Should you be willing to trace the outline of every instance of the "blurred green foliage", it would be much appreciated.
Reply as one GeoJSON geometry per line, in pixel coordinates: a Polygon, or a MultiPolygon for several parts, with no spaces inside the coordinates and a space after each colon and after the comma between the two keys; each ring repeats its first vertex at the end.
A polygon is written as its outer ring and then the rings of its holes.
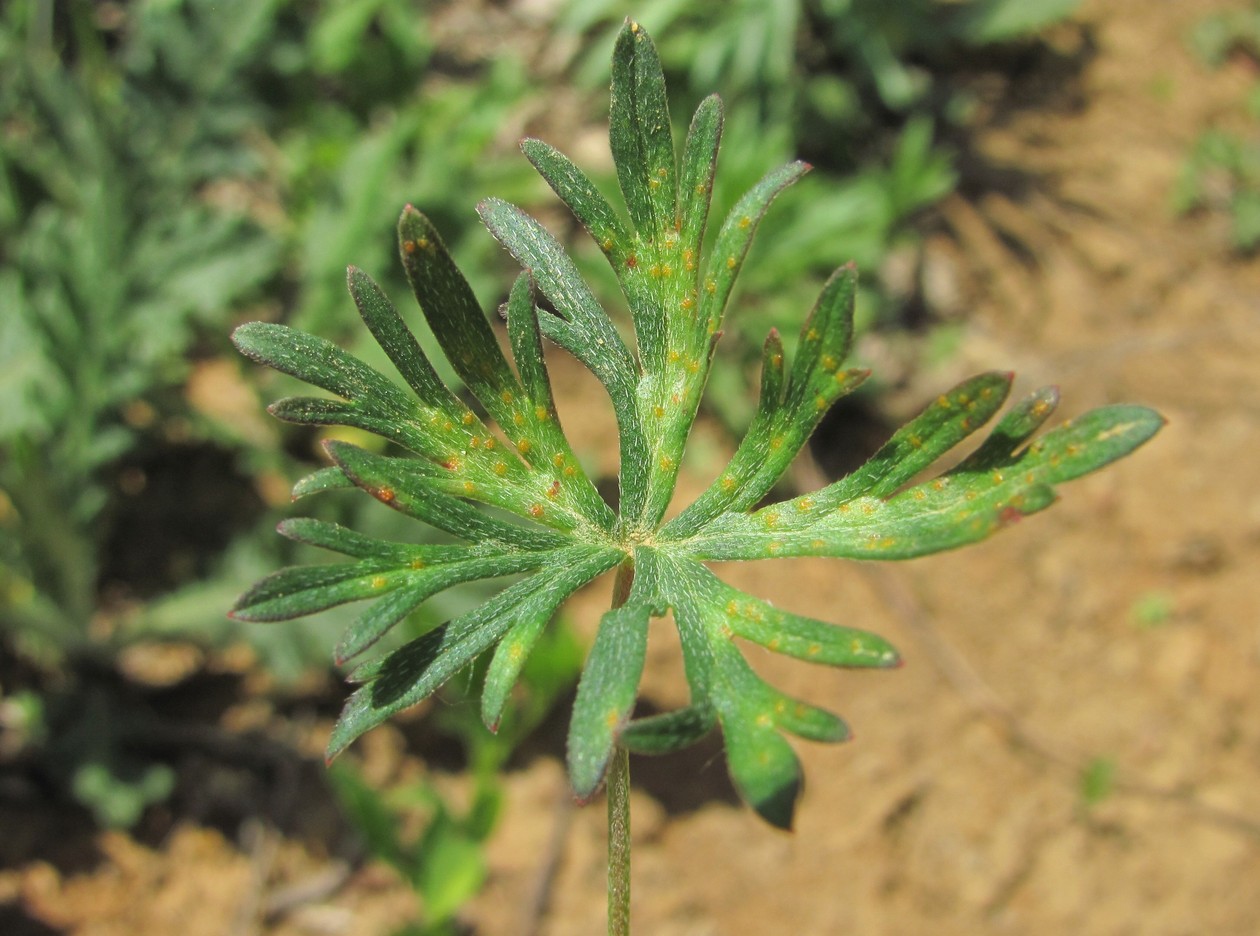
{"type": "MultiPolygon", "coordinates": [[[[1244,254],[1254,253],[1260,245],[1260,125],[1253,124],[1251,132],[1245,135],[1214,127],[1207,128],[1199,135],[1185,161],[1172,194],[1173,209],[1181,215],[1197,210],[1222,214],[1229,220],[1231,243],[1234,250],[1244,254]]],[[[1214,69],[1222,67],[1233,57],[1240,57],[1254,64],[1260,61],[1260,3],[1253,2],[1239,9],[1224,11],[1201,20],[1189,36],[1190,47],[1206,65],[1214,69]]],[[[1243,106],[1253,121],[1260,121],[1260,82],[1256,82],[1243,106]]]]}
{"type": "MultiPolygon", "coordinates": [[[[5,5],[0,19],[0,372],[0,640],[25,658],[67,675],[42,708],[46,731],[30,745],[104,824],[129,824],[171,788],[167,773],[129,757],[122,735],[139,716],[120,699],[98,699],[93,680],[75,679],[85,658],[105,664],[130,641],[175,637],[207,643],[245,637],[280,676],[325,663],[326,635],[239,627],[224,612],[260,565],[275,563],[274,513],[265,511],[249,477],[296,477],[292,458],[313,459],[302,438],[251,433],[226,411],[194,407],[184,386],[200,365],[224,358],[231,324],[257,311],[335,332],[352,319],[344,289],[345,261],[353,256],[391,272],[389,226],[404,201],[424,202],[445,224],[454,244],[473,228],[473,213],[455,210],[455,182],[510,191],[529,171],[492,158],[509,111],[526,97],[523,68],[509,58],[453,77],[434,68],[424,6],[405,0],[344,3],[298,0],[142,0],[126,4],[29,0],[5,5]],[[108,581],[122,551],[142,580],[108,581]],[[162,492],[146,466],[157,461],[174,477],[162,492]],[[244,520],[220,508],[224,499],[246,505],[244,520]],[[207,487],[228,492],[196,510],[207,487]],[[193,550],[196,561],[170,553],[172,543],[193,550]],[[194,473],[207,451],[211,468],[194,473]],[[62,743],[91,736],[91,746],[62,743]]],[[[486,270],[498,257],[487,236],[469,249],[473,270],[486,270]]]]}
{"type": "MultiPolygon", "coordinates": [[[[390,271],[391,241],[379,234],[407,200],[424,203],[461,246],[473,214],[455,209],[453,182],[510,191],[528,171],[488,157],[511,109],[526,96],[522,67],[508,58],[455,81],[430,69],[431,42],[421,7],[403,0],[340,3],[287,0],[142,0],[126,4],[28,2],[7,5],[0,21],[0,111],[6,142],[0,158],[0,303],[0,382],[9,404],[0,413],[0,600],[7,635],[42,660],[101,648],[88,626],[100,610],[101,558],[122,495],[117,470],[131,454],[179,443],[225,445],[243,470],[275,469],[284,459],[276,440],[249,439],[230,421],[190,408],[182,386],[197,363],[222,352],[229,327],[251,307],[333,333],[349,324],[343,274],[347,256],[390,271]]],[[[474,271],[483,272],[497,257],[488,237],[469,247],[474,271]]],[[[168,604],[160,628],[177,629],[168,604]]],[[[199,616],[219,620],[225,601],[199,616]]]]}
{"type": "Polygon", "coordinates": [[[209,187],[256,174],[261,167],[237,139],[250,115],[249,99],[231,92],[233,75],[250,50],[249,42],[227,42],[227,31],[198,33],[201,67],[180,75],[172,69],[197,27],[191,22],[169,30],[147,20],[136,26],[146,48],[110,51],[99,31],[76,18],[61,50],[40,32],[41,4],[7,6],[0,36],[0,96],[6,145],[0,170],[0,231],[3,247],[0,299],[4,306],[0,367],[7,404],[0,415],[0,488],[6,497],[3,584],[5,617],[48,654],[87,650],[87,626],[95,610],[98,560],[111,493],[107,473],[139,440],[138,424],[166,406],[158,395],[179,383],[188,366],[185,356],[200,328],[213,328],[272,273],[280,250],[245,213],[216,205],[209,187]]]}
{"type": "Polygon", "coordinates": [[[526,662],[513,698],[495,735],[486,731],[480,717],[478,702],[486,665],[478,665],[467,679],[457,679],[442,690],[436,716],[437,729],[457,740],[467,757],[473,788],[469,805],[456,810],[431,778],[403,784],[384,794],[366,782],[357,769],[338,759],[330,768],[330,778],[343,810],[359,833],[368,854],[390,866],[413,887],[421,905],[422,921],[401,931],[399,936],[448,936],[460,932],[455,919],[460,908],[482,888],[488,871],[484,845],[495,827],[503,804],[503,770],[512,754],[553,709],[561,697],[577,683],[585,651],[570,628],[561,626],[544,630],[539,645],[526,662]],[[419,813],[422,827],[415,835],[405,833],[407,816],[419,813]]]}

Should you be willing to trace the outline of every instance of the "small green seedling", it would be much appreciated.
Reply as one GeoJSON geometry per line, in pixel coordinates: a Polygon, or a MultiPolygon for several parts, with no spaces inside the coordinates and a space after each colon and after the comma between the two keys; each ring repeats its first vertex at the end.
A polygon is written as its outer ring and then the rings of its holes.
{"type": "Polygon", "coordinates": [[[292,518],[279,527],[290,538],[347,555],[350,563],[284,569],[260,581],[234,606],[235,617],[259,622],[295,618],[351,601],[372,600],[335,649],[338,663],[356,659],[431,595],[459,583],[511,575],[520,577],[484,604],[350,673],[358,686],[334,728],[327,755],[333,758],[360,735],[426,697],[483,653],[490,653],[481,701],[482,719],[494,731],[527,657],[562,602],[593,578],[616,569],[612,608],[603,616],[580,681],[568,736],[568,771],[578,798],[591,799],[609,773],[611,932],[628,931],[627,751],[660,754],[690,745],[717,727],[737,791],[768,823],[789,828],[801,786],[800,763],[783,734],[832,743],[849,737],[844,721],[768,686],[746,662],[739,640],[810,662],[838,667],[894,667],[900,658],[882,637],[788,613],[723,582],[705,563],[814,555],[853,559],[906,559],[976,542],[1055,501],[1054,488],[1130,453],[1159,429],[1163,419],[1150,409],[1125,404],[1099,408],[1029,441],[1057,406],[1057,391],[1042,388],[1009,408],[979,447],[947,473],[914,484],[924,470],[999,412],[1012,385],[1010,373],[983,373],[942,394],[857,471],[813,493],[760,507],[834,401],[861,385],[868,372],[843,367],[851,340],[855,272],[843,266],[826,282],[789,361],[776,331],[765,340],[758,409],[739,448],[708,489],[672,519],[664,520],[713,358],[723,312],[758,222],[777,193],[808,171],[799,161],[771,172],[737,203],[706,250],[704,234],[722,125],[722,106],[716,95],[701,102],[677,161],[658,54],[645,31],[632,21],[622,29],[614,50],[610,140],[628,219],[617,212],[569,159],[539,140],[524,140],[524,153],[600,246],[624,291],[634,329],[633,351],[553,235],[519,209],[491,198],[478,206],[485,224],[524,268],[505,305],[512,363],[430,221],[409,205],[399,223],[401,257],[420,306],[444,353],[479,406],[470,406],[443,385],[402,318],[367,274],[351,267],[348,286],[364,320],[411,392],[329,342],[276,324],[244,324],[233,336],[242,353],[335,395],[283,399],[270,407],[277,417],[302,424],[350,426],[380,435],[410,454],[383,456],[340,440],[325,443],[333,465],[297,483],[295,497],[349,486],[448,534],[455,542],[423,545],[379,541],[326,521],[292,518]],[[620,434],[619,504],[615,511],[597,492],[560,427],[543,354],[544,341],[560,346],[587,366],[608,391],[620,434]],[[633,718],[651,621],[669,613],[679,629],[691,704],[664,714],[633,718]]]}
{"type": "Polygon", "coordinates": [[[494,735],[486,731],[474,709],[461,704],[464,679],[451,680],[442,696],[449,704],[440,708],[436,721],[441,731],[460,743],[466,753],[473,786],[468,804],[458,808],[428,777],[402,784],[394,790],[382,792],[343,760],[331,766],[329,779],[346,816],[358,830],[368,854],[392,867],[413,889],[421,904],[423,918],[396,932],[395,936],[449,936],[460,931],[457,918],[464,904],[482,888],[488,875],[484,844],[494,830],[505,797],[501,771],[516,748],[550,712],[561,695],[571,689],[580,674],[583,651],[572,630],[562,625],[543,634],[520,676],[518,697],[494,735]],[[425,817],[420,834],[408,834],[406,818],[418,812],[425,817]]]}

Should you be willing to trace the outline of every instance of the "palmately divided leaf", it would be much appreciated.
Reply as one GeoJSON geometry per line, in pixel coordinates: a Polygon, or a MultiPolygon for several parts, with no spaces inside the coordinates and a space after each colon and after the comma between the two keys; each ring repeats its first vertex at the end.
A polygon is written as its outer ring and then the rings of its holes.
{"type": "MultiPolygon", "coordinates": [[[[310,425],[345,425],[374,433],[429,459],[442,460],[466,449],[477,435],[469,427],[480,423],[472,412],[451,397],[439,406],[412,397],[381,373],[329,341],[281,325],[257,322],[239,326],[231,338],[245,355],[337,395],[343,399],[295,397],[273,402],[268,411],[284,421],[310,425]]],[[[355,276],[355,284],[368,315],[381,327],[386,315],[370,294],[370,280],[355,276]]],[[[392,353],[406,354],[395,346],[392,353]]],[[[418,379],[413,371],[407,379],[418,379]]],[[[390,341],[402,340],[391,334],[390,341]]]]}
{"type": "MultiPolygon", "coordinates": [[[[724,119],[722,102],[717,95],[711,95],[702,101],[694,114],[684,146],[681,168],[679,200],[679,226],[680,240],[684,250],[691,249],[698,264],[711,203],[712,189],[724,119]]],[[[687,259],[685,252],[683,258],[685,264],[687,259]]]]}
{"type": "Polygon", "coordinates": [[[620,742],[633,753],[651,755],[662,755],[683,749],[697,742],[710,732],[716,724],[716,712],[707,703],[633,720],[627,725],[620,735],[620,742]]]}
{"type": "Polygon", "coordinates": [[[733,634],[772,651],[810,662],[846,668],[889,668],[900,665],[900,657],[892,646],[881,637],[865,631],[843,627],[794,614],[773,607],[769,602],[745,594],[713,577],[714,581],[711,600],[716,608],[719,601],[723,619],[722,626],[733,634]]]}
{"type": "Polygon", "coordinates": [[[640,546],[634,557],[635,578],[626,602],[603,615],[596,638],[584,666],[571,718],[567,749],[567,762],[573,789],[580,800],[590,799],[602,780],[622,726],[629,720],[637,695],[639,681],[646,657],[649,621],[666,612],[659,591],[655,565],[650,550],[640,546]]]}
{"type": "Polygon", "coordinates": [[[415,336],[406,325],[389,299],[369,275],[352,265],[347,272],[348,288],[364,322],[396,368],[419,398],[434,409],[444,411],[457,419],[462,419],[467,409],[441,382],[415,336]]]}
{"type": "Polygon", "coordinates": [[[446,464],[457,458],[463,465],[458,483],[476,488],[469,496],[530,516],[536,503],[549,506],[552,517],[567,513],[572,519],[566,526],[591,525],[608,530],[615,519],[578,463],[560,427],[542,357],[535,306],[529,277],[521,278],[508,303],[514,352],[523,376],[514,373],[472,291],[431,222],[416,209],[408,205],[398,222],[400,253],[416,298],[451,365],[519,453],[519,459],[490,453],[496,444],[495,438],[472,412],[461,404],[430,420],[463,446],[461,453],[448,449],[446,464]],[[514,481],[519,489],[513,497],[497,499],[486,492],[514,481]],[[527,477],[522,472],[522,463],[532,468],[527,477]],[[548,505],[538,499],[541,494],[555,503],[548,505]]]}
{"type": "Polygon", "coordinates": [[[813,516],[823,514],[858,496],[884,497],[894,492],[986,423],[1007,399],[1013,375],[1008,372],[989,372],[972,377],[937,398],[916,418],[904,426],[858,470],[808,497],[809,505],[802,507],[800,498],[792,505],[802,514],[802,522],[808,523],[813,516]]]}
{"type": "Polygon", "coordinates": [[[350,426],[377,434],[430,458],[441,447],[424,423],[422,408],[391,380],[331,342],[273,323],[253,322],[240,326],[231,337],[241,352],[252,359],[338,395],[342,400],[298,396],[271,404],[269,411],[279,419],[302,424],[350,426]]]}
{"type": "Polygon", "coordinates": [[[416,299],[443,351],[455,371],[486,410],[501,426],[510,427],[522,408],[519,399],[524,395],[470,286],[455,264],[439,234],[427,217],[408,204],[398,221],[400,255],[416,299]]]}
{"type": "Polygon", "coordinates": [[[412,393],[329,342],[276,325],[246,324],[233,336],[243,353],[335,395],[283,399],[270,408],[280,418],[313,425],[345,425],[374,432],[420,456],[400,458],[333,441],[325,444],[334,465],[297,482],[294,497],[352,486],[460,541],[441,545],[385,542],[318,519],[286,520],[280,531],[298,541],[347,555],[349,563],[280,569],[243,595],[232,613],[245,620],[278,620],[358,600],[372,601],[337,645],[338,661],[360,654],[432,595],[457,583],[523,574],[487,602],[354,671],[358,683],[328,744],[330,759],[366,730],[423,699],[489,649],[481,717],[494,730],[526,662],[560,603],[582,584],[620,564],[618,592],[626,601],[603,616],[579,686],[568,741],[568,764],[575,791],[583,800],[596,793],[617,745],[655,755],[684,747],[720,727],[734,785],[767,822],[788,829],[802,785],[800,763],[784,734],[830,743],[850,736],[841,718],[768,686],[740,652],[743,642],[810,662],[839,667],[892,667],[900,658],[883,637],[780,610],[721,581],[703,562],[793,556],[900,559],[966,545],[1054,502],[1056,485],[1094,471],[1134,450],[1158,431],[1163,419],[1140,406],[1104,406],[1032,439],[1059,403],[1054,388],[1038,390],[1008,410],[974,452],[939,477],[921,482],[922,473],[998,414],[1010,390],[1011,374],[983,373],[942,394],[855,472],[815,492],[759,508],[832,404],[866,379],[866,371],[842,367],[852,341],[856,269],[842,266],[825,284],[788,363],[777,331],[765,340],[758,411],[732,459],[702,496],[662,527],[709,371],[724,311],[760,220],[777,194],[810,168],[796,161],[769,173],[737,202],[706,251],[705,238],[723,117],[716,96],[700,103],[677,161],[660,58],[644,29],[628,20],[614,49],[610,142],[630,224],[567,157],[541,141],[525,140],[521,149],[605,253],[624,294],[637,340],[633,351],[555,237],[521,210],[494,198],[477,206],[485,225],[523,267],[505,304],[512,361],[430,221],[409,206],[399,222],[400,253],[414,292],[443,351],[480,406],[475,410],[443,384],[411,331],[371,277],[351,267],[347,282],[360,314],[412,393]],[[580,359],[605,386],[618,422],[621,463],[619,513],[615,514],[580,467],[561,428],[543,354],[544,337],[580,359]],[[670,612],[679,630],[690,699],[678,710],[632,719],[651,621],[670,612]]]}
{"type": "Polygon", "coordinates": [[[337,466],[329,466],[317,470],[305,476],[295,483],[291,493],[291,498],[295,501],[313,494],[321,493],[332,490],[343,490],[352,489],[356,486],[337,466]]]}
{"type": "Polygon", "coordinates": [[[756,413],[740,445],[723,472],[699,498],[663,528],[663,536],[682,538],[697,530],[723,512],[745,510],[763,498],[784,473],[832,404],[840,397],[855,390],[867,377],[868,371],[840,368],[851,341],[853,308],[856,291],[856,270],[850,265],[836,271],[823,288],[820,298],[803,326],[796,357],[790,372],[786,370],[782,343],[775,331],[768,336],[763,354],[761,395],[756,413]]]}
{"type": "Polygon", "coordinates": [[[647,440],[636,400],[638,365],[605,312],[559,243],[537,222],[513,206],[496,199],[487,199],[477,207],[484,223],[532,277],[558,314],[547,314],[538,319],[541,332],[583,362],[607,389],[618,424],[621,466],[620,495],[623,516],[637,514],[646,493],[649,459],[647,440]]]}
{"type": "Polygon", "coordinates": [[[258,582],[237,601],[230,614],[238,620],[260,622],[285,620],[318,612],[346,603],[383,595],[406,584],[409,577],[408,571],[398,569],[390,560],[368,559],[360,562],[286,568],[271,574],[258,582]]]}
{"type": "Polygon", "coordinates": [[[515,445],[525,459],[535,466],[535,472],[547,486],[543,493],[548,500],[571,506],[577,514],[601,530],[611,530],[616,522],[615,514],[599,493],[577,459],[560,425],[544,357],[532,278],[523,272],[514,284],[506,304],[509,335],[524,395],[529,402],[530,412],[513,414],[511,431],[517,436],[515,445]]]}
{"type": "Polygon", "coordinates": [[[771,173],[738,202],[719,233],[702,278],[699,274],[699,250],[684,246],[675,235],[672,256],[654,265],[662,281],[662,305],[667,309],[668,341],[665,366],[659,370],[647,370],[640,390],[645,424],[651,427],[648,440],[652,443],[649,488],[641,526],[649,528],[658,524],[672,499],[683,450],[705,385],[724,308],[756,228],[775,195],[806,171],[805,163],[795,163],[771,173]]]}
{"type": "MultiPolygon", "coordinates": [[[[524,526],[491,516],[450,492],[459,492],[467,496],[477,492],[476,485],[470,490],[442,469],[418,460],[376,455],[346,442],[328,441],[324,447],[339,468],[360,488],[389,507],[463,539],[472,541],[491,540],[529,549],[551,548],[568,542],[562,534],[534,525],[524,526]]],[[[504,507],[512,491],[495,487],[490,489],[491,495],[503,495],[504,507]]],[[[546,505],[538,503],[537,518],[540,522],[548,519],[546,505]]]]}
{"type": "Polygon", "coordinates": [[[620,186],[639,237],[646,243],[654,241],[674,227],[677,199],[676,159],[662,68],[654,44],[638,23],[628,22],[618,35],[613,55],[610,124],[610,144],[620,186]]]}
{"type": "Polygon", "coordinates": [[[400,711],[423,700],[486,649],[493,645],[515,624],[525,620],[550,619],[564,599],[589,580],[613,567],[624,555],[617,549],[606,547],[576,546],[564,550],[542,570],[511,586],[478,607],[378,660],[357,669],[352,677],[366,684],[352,695],[332,733],[326,757],[331,760],[354,739],[400,711]]]}
{"type": "Polygon", "coordinates": [[[487,541],[471,546],[387,542],[364,536],[334,523],[307,518],[297,518],[281,523],[280,532],[295,540],[359,558],[359,562],[285,568],[263,579],[240,598],[230,613],[238,619],[249,621],[277,621],[307,615],[349,602],[374,599],[374,603],[350,625],[334,651],[334,659],[340,664],[363,652],[430,597],[460,583],[532,571],[563,557],[560,550],[525,551],[487,541]]]}
{"type": "Polygon", "coordinates": [[[467,546],[398,543],[367,536],[336,523],[312,518],[291,518],[283,521],[277,527],[278,532],[295,541],[362,559],[374,558],[394,562],[400,565],[421,562],[427,564],[449,561],[465,557],[470,553],[467,546]]]}
{"type": "MultiPolygon", "coordinates": [[[[1149,439],[1164,424],[1161,416],[1145,407],[1124,405],[1101,407],[1055,429],[1027,447],[1020,449],[1028,422],[1042,417],[1033,412],[1047,400],[1041,391],[1028,407],[1018,407],[1011,423],[998,425],[1011,450],[1002,458],[995,443],[980,462],[964,462],[952,472],[889,497],[893,479],[905,474],[900,468],[859,469],[860,486],[846,478],[819,492],[748,514],[725,513],[684,547],[692,555],[709,561],[809,555],[861,559],[907,559],[961,546],[981,540],[1014,521],[1048,507],[1055,499],[1053,485],[1078,478],[1125,456],[1149,439]],[[818,510],[817,502],[840,501],[828,510],[818,510]],[[844,490],[844,498],[837,498],[834,489],[844,490]]],[[[959,423],[949,433],[965,431],[959,423]]]]}
{"type": "Polygon", "coordinates": [[[740,794],[768,821],[785,828],[790,825],[792,809],[799,791],[800,772],[796,757],[777,732],[786,731],[816,741],[843,741],[850,735],[845,724],[833,714],[788,697],[766,684],[754,673],[731,640],[737,635],[784,653],[817,662],[846,667],[896,666],[899,658],[887,643],[875,635],[829,625],[781,611],[725,585],[703,565],[661,552],[659,580],[660,598],[671,606],[681,635],[691,702],[685,710],[630,723],[625,732],[626,744],[652,752],[669,750],[706,732],[716,716],[727,744],[728,765],[740,794]]]}
{"type": "Polygon", "coordinates": [[[737,706],[731,706],[722,720],[728,766],[733,781],[741,797],[769,824],[785,830],[791,829],[796,803],[802,790],[802,773],[799,760],[785,739],[776,730],[746,720],[737,706]]]}

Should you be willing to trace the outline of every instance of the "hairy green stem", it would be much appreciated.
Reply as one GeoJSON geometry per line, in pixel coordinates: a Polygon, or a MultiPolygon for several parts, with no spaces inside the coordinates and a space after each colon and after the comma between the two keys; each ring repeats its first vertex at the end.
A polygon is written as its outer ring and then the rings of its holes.
{"type": "Polygon", "coordinates": [[[609,767],[607,782],[608,828],[608,936],[628,936],[630,929],[630,866],[631,860],[629,751],[619,744],[614,750],[609,767]]]}
{"type": "MultiPolygon", "coordinates": [[[[606,787],[608,819],[608,936],[630,936],[630,868],[631,860],[629,751],[619,744],[613,750],[607,774],[606,787]]],[[[612,607],[617,608],[624,604],[629,594],[634,575],[634,565],[628,560],[618,568],[612,598],[612,607]]]]}

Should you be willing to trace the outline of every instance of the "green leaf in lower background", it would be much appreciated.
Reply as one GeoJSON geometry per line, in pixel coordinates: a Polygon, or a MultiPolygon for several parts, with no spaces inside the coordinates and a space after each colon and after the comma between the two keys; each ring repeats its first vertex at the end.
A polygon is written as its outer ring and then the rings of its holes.
{"type": "Polygon", "coordinates": [[[1083,769],[1079,780],[1081,797],[1086,807],[1097,806],[1111,796],[1114,791],[1116,767],[1115,760],[1109,757],[1101,756],[1092,759],[1083,769]]]}
{"type": "Polygon", "coordinates": [[[973,46],[1004,42],[1034,34],[1070,16],[1080,5],[1080,0],[971,0],[963,4],[949,21],[949,29],[953,36],[973,46]]]}

